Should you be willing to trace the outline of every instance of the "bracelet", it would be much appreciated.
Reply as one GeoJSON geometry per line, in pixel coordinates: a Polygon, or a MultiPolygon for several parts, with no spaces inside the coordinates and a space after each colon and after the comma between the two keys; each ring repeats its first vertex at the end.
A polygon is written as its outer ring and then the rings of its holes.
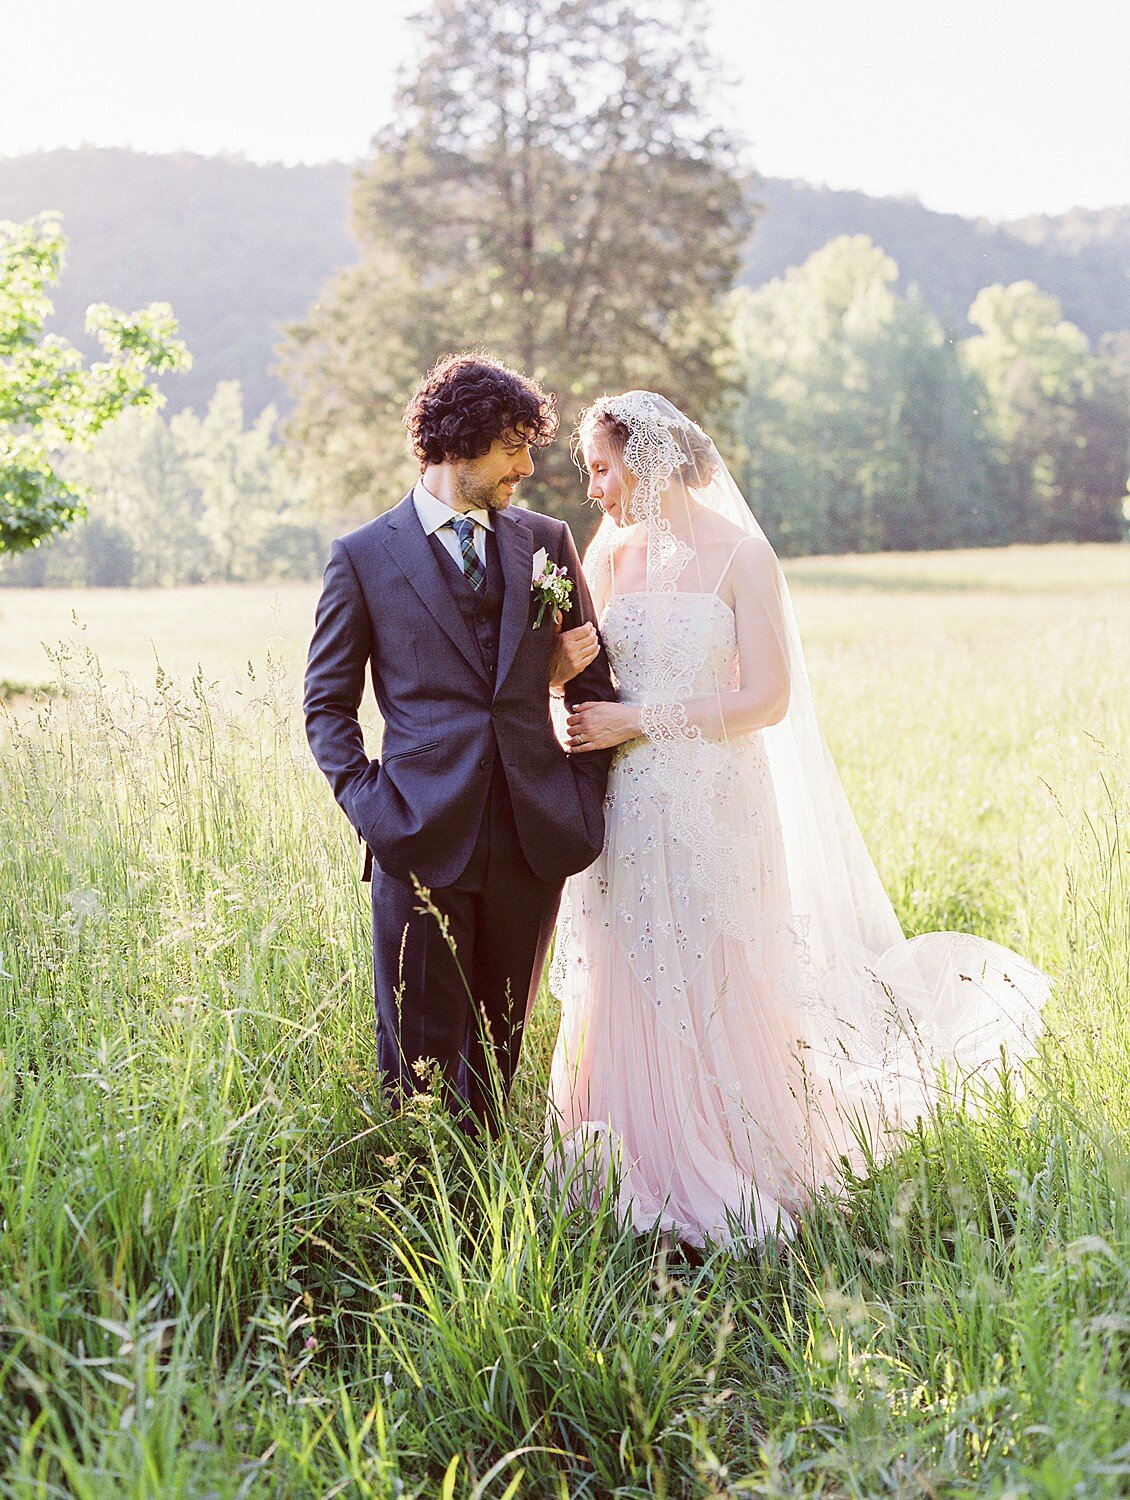
{"type": "Polygon", "coordinates": [[[639,719],[641,732],[654,742],[674,742],[680,738],[701,739],[701,730],[696,726],[689,724],[685,706],[681,703],[674,703],[641,705],[639,719]]]}

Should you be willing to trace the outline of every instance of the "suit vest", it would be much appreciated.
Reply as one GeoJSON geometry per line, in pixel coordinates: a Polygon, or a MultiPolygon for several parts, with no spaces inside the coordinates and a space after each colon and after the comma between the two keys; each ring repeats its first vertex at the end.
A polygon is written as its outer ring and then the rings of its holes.
{"type": "Polygon", "coordinates": [[[460,565],[453,559],[435,533],[429,534],[428,541],[461,612],[477,642],[483,665],[493,686],[496,678],[499,650],[500,627],[504,593],[504,582],[494,532],[487,529],[485,580],[482,592],[478,594],[465,576],[460,565]]]}

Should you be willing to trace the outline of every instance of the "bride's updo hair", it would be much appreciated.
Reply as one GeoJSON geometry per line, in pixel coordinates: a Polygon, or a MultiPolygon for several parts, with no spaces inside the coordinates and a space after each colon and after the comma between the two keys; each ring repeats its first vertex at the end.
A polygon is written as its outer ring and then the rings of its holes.
{"type": "MultiPolygon", "coordinates": [[[[687,419],[668,429],[683,458],[676,472],[682,483],[690,489],[703,489],[719,471],[720,461],[713,443],[703,430],[687,419]]],[[[571,438],[571,453],[578,466],[583,465],[581,451],[586,438],[598,428],[606,437],[621,461],[632,433],[630,427],[604,404],[617,398],[601,397],[582,412],[571,438]]]]}

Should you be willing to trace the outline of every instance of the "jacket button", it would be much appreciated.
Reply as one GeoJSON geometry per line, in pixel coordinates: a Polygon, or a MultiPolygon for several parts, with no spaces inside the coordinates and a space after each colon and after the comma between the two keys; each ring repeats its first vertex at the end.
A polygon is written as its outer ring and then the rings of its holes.
{"type": "Polygon", "coordinates": [[[482,758],[480,761],[480,767],[483,769],[488,769],[489,763],[488,758],[482,758]]]}
{"type": "Polygon", "coordinates": [[[496,717],[496,718],[500,715],[501,711],[500,707],[497,705],[493,705],[491,709],[492,717],[496,717]]]}

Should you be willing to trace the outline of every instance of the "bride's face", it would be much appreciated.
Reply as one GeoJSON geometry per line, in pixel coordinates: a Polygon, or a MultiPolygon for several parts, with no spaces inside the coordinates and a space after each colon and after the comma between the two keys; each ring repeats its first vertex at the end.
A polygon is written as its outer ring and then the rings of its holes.
{"type": "Polygon", "coordinates": [[[631,498],[637,483],[636,477],[624,464],[622,454],[616,447],[605,429],[598,424],[589,434],[581,447],[588,476],[587,498],[599,505],[603,512],[618,526],[624,527],[633,524],[631,516],[631,498]]]}

